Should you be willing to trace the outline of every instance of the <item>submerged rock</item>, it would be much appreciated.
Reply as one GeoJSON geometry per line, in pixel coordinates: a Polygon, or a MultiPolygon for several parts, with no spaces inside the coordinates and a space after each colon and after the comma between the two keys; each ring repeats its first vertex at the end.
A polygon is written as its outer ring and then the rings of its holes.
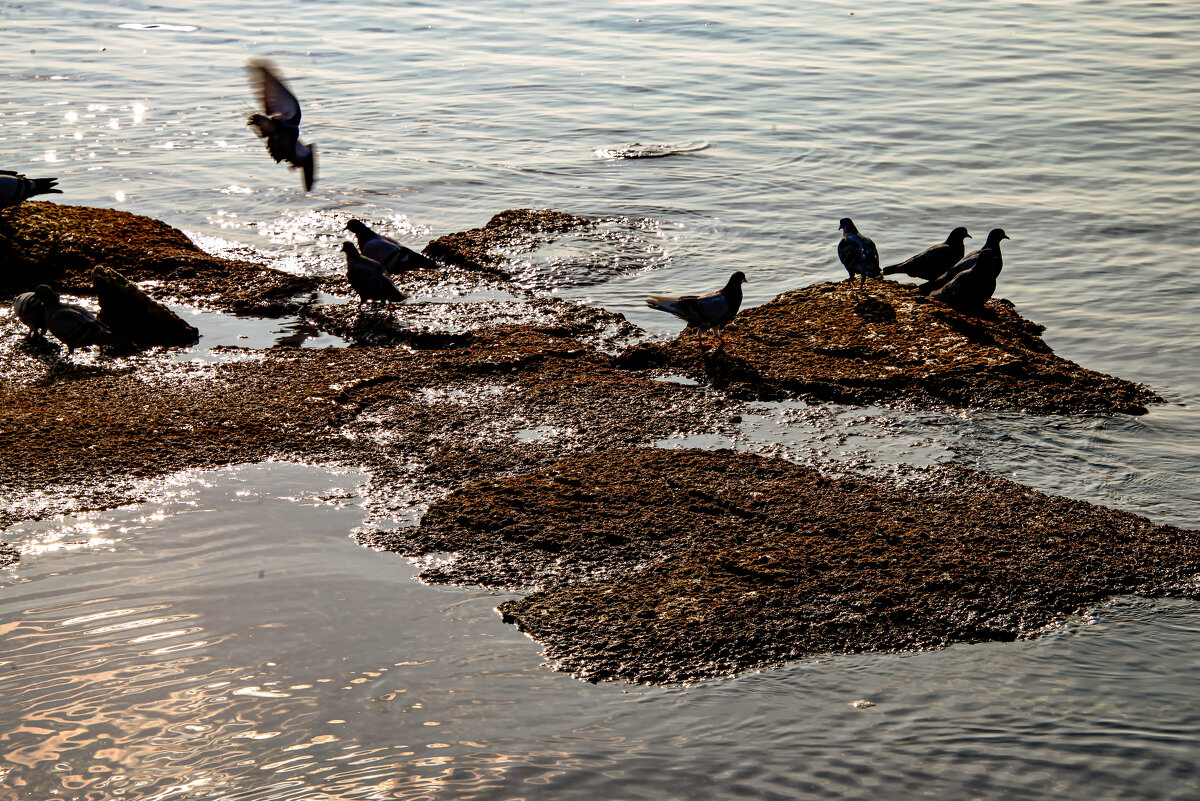
{"type": "Polygon", "coordinates": [[[517,209],[504,211],[495,215],[482,227],[442,236],[428,243],[424,250],[425,255],[448,264],[497,275],[507,279],[507,274],[502,268],[504,258],[497,250],[527,250],[555,234],[592,226],[592,221],[576,215],[550,210],[517,209]]]}
{"type": "Polygon", "coordinates": [[[99,318],[116,336],[142,346],[162,345],[169,346],[187,346],[195,343],[199,337],[198,330],[180,318],[174,312],[150,298],[138,287],[116,271],[104,266],[98,266],[93,271],[93,284],[101,309],[99,318]]]}
{"type": "Polygon", "coordinates": [[[787,292],[763,306],[742,311],[726,330],[727,348],[701,355],[690,337],[683,335],[671,343],[644,345],[629,352],[623,362],[630,367],[670,367],[704,377],[740,397],[771,399],[793,397],[852,404],[903,403],[1027,411],[1042,414],[1145,414],[1147,405],[1163,400],[1144,386],[1086,369],[1053,353],[1040,336],[1044,328],[1021,317],[1007,300],[991,299],[980,315],[964,315],[943,303],[920,296],[912,285],[888,281],[872,281],[864,291],[848,282],[818,284],[787,292]]]}
{"type": "Polygon", "coordinates": [[[379,533],[370,543],[413,555],[456,551],[457,559],[426,569],[427,581],[542,588],[527,597],[500,605],[504,617],[544,644],[551,662],[590,680],[617,678],[641,682],[676,682],[721,675],[815,654],[922,648],[1032,636],[1050,624],[1116,594],[1200,596],[1200,532],[1155,525],[1145,518],[1047,494],[986,474],[954,467],[914,472],[901,482],[829,477],[789,462],[741,453],[636,449],[572,457],[535,474],[480,482],[459,489],[430,507],[419,528],[379,533]]]}

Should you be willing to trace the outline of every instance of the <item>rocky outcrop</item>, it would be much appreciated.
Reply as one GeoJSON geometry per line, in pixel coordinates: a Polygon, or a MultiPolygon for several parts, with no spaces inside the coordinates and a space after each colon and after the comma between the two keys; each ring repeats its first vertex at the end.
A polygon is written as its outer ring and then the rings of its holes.
{"type": "Polygon", "coordinates": [[[482,227],[442,236],[428,243],[423,252],[428,256],[443,262],[465,268],[507,276],[502,267],[504,259],[499,250],[530,250],[536,243],[552,238],[556,234],[591,226],[593,221],[575,215],[549,210],[515,209],[496,214],[482,227]]]}
{"type": "Polygon", "coordinates": [[[180,318],[174,312],[152,299],[138,287],[118,272],[102,265],[93,269],[93,287],[101,308],[99,319],[119,338],[141,346],[187,346],[195,343],[199,336],[198,330],[180,318]]]}

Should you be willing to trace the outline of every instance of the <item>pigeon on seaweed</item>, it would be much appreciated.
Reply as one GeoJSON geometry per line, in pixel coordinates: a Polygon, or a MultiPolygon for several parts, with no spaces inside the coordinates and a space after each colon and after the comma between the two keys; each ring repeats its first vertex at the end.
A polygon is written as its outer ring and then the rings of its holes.
{"type": "Polygon", "coordinates": [[[56,188],[57,178],[47,178],[31,179],[14,171],[0,170],[0,208],[4,208],[18,205],[33,196],[43,194],[61,194],[62,190],[56,188]]]}
{"type": "Polygon", "coordinates": [[[939,243],[900,263],[884,267],[882,271],[883,275],[900,273],[924,280],[932,280],[945,273],[964,257],[964,238],[971,238],[965,227],[959,226],[954,229],[943,243],[939,243]]]}
{"type": "Polygon", "coordinates": [[[351,242],[344,242],[342,248],[347,260],[347,279],[363,302],[384,301],[389,303],[403,301],[404,296],[387,275],[378,261],[362,256],[351,242]]]}
{"type": "Polygon", "coordinates": [[[877,278],[881,276],[878,251],[872,240],[860,234],[850,218],[842,218],[838,224],[843,235],[838,245],[838,253],[841,263],[847,268],[851,282],[856,275],[860,275],[863,286],[867,277],[877,278]]]}
{"type": "Polygon", "coordinates": [[[34,294],[43,306],[44,310],[46,327],[52,335],[67,345],[69,354],[73,354],[74,349],[94,345],[104,346],[115,341],[110,330],[96,319],[92,313],[77,305],[62,303],[59,296],[50,286],[42,284],[35,288],[34,294]]]}
{"type": "Polygon", "coordinates": [[[977,253],[975,261],[972,266],[956,274],[940,288],[932,292],[930,298],[942,301],[964,313],[976,314],[983,310],[985,304],[994,295],[996,288],[996,279],[1001,271],[1002,265],[998,249],[986,247],[977,253]]]}
{"type": "Polygon", "coordinates": [[[14,311],[19,320],[30,329],[32,336],[43,337],[46,330],[46,309],[44,304],[35,292],[27,292],[18,296],[14,301],[14,311]]]}
{"type": "Polygon", "coordinates": [[[725,345],[720,331],[736,316],[742,301],[742,284],[747,283],[745,274],[740,271],[734,273],[722,289],[708,294],[675,297],[671,296],[649,296],[645,301],[649,307],[668,312],[687,322],[689,328],[696,328],[698,345],[702,349],[708,347],[703,340],[703,331],[715,330],[719,344],[725,345]]]}
{"type": "Polygon", "coordinates": [[[268,151],[277,163],[287,161],[292,169],[302,169],[306,191],[310,191],[316,179],[315,144],[307,145],[299,140],[299,126],[301,119],[301,108],[296,98],[277,75],[271,63],[265,60],[253,60],[247,66],[265,114],[252,113],[247,123],[265,140],[268,151]]]}
{"type": "Polygon", "coordinates": [[[1004,239],[1010,239],[1002,228],[996,228],[989,232],[983,249],[972,252],[956,263],[951,268],[941,275],[918,286],[918,292],[923,295],[930,295],[950,281],[954,276],[974,266],[979,255],[984,249],[991,249],[995,251],[998,266],[1002,268],[1002,255],[1000,249],[1000,242],[1004,239]]]}
{"type": "Polygon", "coordinates": [[[377,234],[364,223],[356,219],[351,219],[345,226],[356,236],[362,255],[380,263],[386,272],[393,274],[420,269],[435,269],[439,266],[436,262],[389,237],[377,234]]]}

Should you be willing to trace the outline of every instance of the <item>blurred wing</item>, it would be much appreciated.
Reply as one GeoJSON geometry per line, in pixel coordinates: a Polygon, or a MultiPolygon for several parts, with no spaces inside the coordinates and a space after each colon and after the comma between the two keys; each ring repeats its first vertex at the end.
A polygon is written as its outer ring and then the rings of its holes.
{"type": "Polygon", "coordinates": [[[298,101],[273,70],[268,61],[254,61],[248,66],[259,93],[261,103],[267,115],[291,127],[298,128],[301,118],[301,110],[298,101]]]}

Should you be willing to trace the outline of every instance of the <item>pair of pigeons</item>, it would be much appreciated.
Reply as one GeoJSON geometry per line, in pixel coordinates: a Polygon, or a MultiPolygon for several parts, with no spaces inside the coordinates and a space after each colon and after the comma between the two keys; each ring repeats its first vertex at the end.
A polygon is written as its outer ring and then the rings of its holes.
{"type": "Polygon", "coordinates": [[[40,337],[47,331],[66,345],[71,355],[77,347],[112,344],[115,340],[110,330],[85,308],[72,304],[63,303],[58,294],[49,286],[44,284],[36,287],[34,291],[21,294],[14,300],[14,310],[17,316],[30,330],[33,336],[40,337]]]}
{"type": "Polygon", "coordinates": [[[402,301],[404,297],[388,275],[420,269],[436,269],[439,264],[389,237],[378,234],[360,221],[352,219],[345,226],[357,237],[358,247],[349,242],[344,242],[342,248],[347,260],[347,277],[351,286],[363,302],[382,301],[389,303],[402,301]]]}
{"type": "Polygon", "coordinates": [[[838,247],[839,258],[848,271],[851,281],[858,274],[864,284],[867,277],[879,278],[885,275],[903,273],[925,281],[918,288],[919,293],[943,301],[963,312],[978,313],[996,291],[996,280],[1002,268],[1001,241],[1009,238],[1002,228],[991,230],[982,249],[965,254],[964,239],[971,237],[964,226],[955,227],[945,241],[929,248],[901,263],[880,269],[878,252],[873,241],[861,234],[850,218],[843,218],[839,224],[843,235],[838,247]]]}

